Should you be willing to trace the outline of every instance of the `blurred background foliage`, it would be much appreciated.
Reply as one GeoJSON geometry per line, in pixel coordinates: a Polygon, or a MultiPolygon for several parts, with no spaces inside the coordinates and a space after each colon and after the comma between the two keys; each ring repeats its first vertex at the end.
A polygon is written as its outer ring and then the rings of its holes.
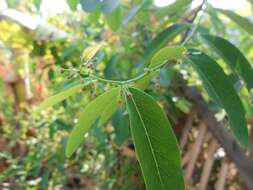
{"type": "MultiPolygon", "coordinates": [[[[131,140],[129,136],[128,122],[124,107],[118,110],[110,121],[102,128],[94,127],[87,136],[83,145],[71,159],[65,159],[64,152],[67,136],[77,120],[77,115],[85,106],[91,100],[110,86],[94,83],[86,89],[59,104],[40,113],[34,113],[34,108],[45,98],[66,88],[84,79],[80,79],[79,71],[91,72],[109,79],[127,79],[135,76],[142,71],[142,62],[148,45],[155,36],[169,26],[177,22],[189,22],[196,7],[191,7],[191,0],[179,0],[180,5],[172,4],[162,8],[156,7],[151,0],[110,0],[109,3],[101,6],[97,5],[99,1],[92,0],[67,0],[69,10],[56,14],[44,14],[40,10],[41,0],[7,0],[8,9],[1,10],[0,15],[0,178],[0,189],[24,189],[28,190],[43,189],[83,189],[94,190],[98,189],[129,190],[145,189],[138,164],[136,160],[131,140]],[[83,51],[87,48],[96,45],[102,45],[89,67],[85,67],[82,58],[83,51]]],[[[159,101],[167,112],[179,138],[181,133],[180,125],[184,122],[184,116],[190,113],[191,104],[180,93],[181,85],[177,79],[180,73],[190,86],[197,86],[206,98],[208,99],[196,74],[186,63],[170,65],[164,68],[153,78],[146,91],[159,101]]],[[[248,56],[249,60],[253,60],[253,41],[249,34],[222,15],[218,14],[211,5],[207,5],[204,15],[196,31],[200,32],[216,34],[230,39],[235,44],[248,56]]],[[[249,93],[240,84],[235,83],[242,95],[249,115],[253,113],[252,109],[248,104],[249,93]]],[[[204,50],[209,48],[200,45],[199,39],[195,39],[188,43],[204,50]]],[[[168,43],[175,44],[180,42],[185,35],[181,34],[168,43]]],[[[217,58],[218,62],[225,68],[224,63],[211,51],[206,52],[217,58]]],[[[252,15],[252,9],[248,12],[252,15]]]]}

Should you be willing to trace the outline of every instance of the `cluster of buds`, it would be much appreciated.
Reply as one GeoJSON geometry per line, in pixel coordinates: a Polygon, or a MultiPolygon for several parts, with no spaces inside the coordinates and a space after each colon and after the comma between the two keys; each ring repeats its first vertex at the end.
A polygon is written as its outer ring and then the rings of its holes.
{"type": "Polygon", "coordinates": [[[61,73],[65,74],[67,79],[79,78],[82,79],[87,78],[97,70],[94,68],[94,64],[98,61],[96,58],[94,58],[88,61],[82,63],[80,66],[76,67],[61,68],[60,71],[61,73]]]}

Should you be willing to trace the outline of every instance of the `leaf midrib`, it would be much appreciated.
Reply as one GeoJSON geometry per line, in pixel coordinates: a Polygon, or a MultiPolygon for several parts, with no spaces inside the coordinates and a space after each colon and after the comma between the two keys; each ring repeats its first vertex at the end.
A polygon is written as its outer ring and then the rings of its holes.
{"type": "Polygon", "coordinates": [[[133,102],[135,108],[138,114],[139,119],[140,118],[143,128],[145,132],[145,135],[148,140],[149,146],[151,150],[153,159],[155,163],[157,172],[158,172],[159,179],[161,183],[163,189],[165,190],[165,189],[162,179],[159,169],[158,162],[157,162],[153,147],[150,139],[146,128],[145,129],[145,124],[142,118],[138,108],[132,95],[130,96],[133,102]]]}

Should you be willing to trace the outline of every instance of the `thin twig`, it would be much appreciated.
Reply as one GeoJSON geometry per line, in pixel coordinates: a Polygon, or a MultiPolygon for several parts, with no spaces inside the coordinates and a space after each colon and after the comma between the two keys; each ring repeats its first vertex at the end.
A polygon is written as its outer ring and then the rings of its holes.
{"type": "Polygon", "coordinates": [[[205,8],[204,6],[207,2],[207,0],[203,0],[203,1],[196,11],[194,16],[190,22],[191,23],[193,23],[196,19],[200,11],[203,11],[202,13],[203,14],[199,16],[199,19],[197,23],[192,30],[190,29],[189,28],[186,32],[186,34],[183,39],[181,44],[184,45],[194,36],[197,30],[202,18],[204,13],[204,8],[205,8]]]}

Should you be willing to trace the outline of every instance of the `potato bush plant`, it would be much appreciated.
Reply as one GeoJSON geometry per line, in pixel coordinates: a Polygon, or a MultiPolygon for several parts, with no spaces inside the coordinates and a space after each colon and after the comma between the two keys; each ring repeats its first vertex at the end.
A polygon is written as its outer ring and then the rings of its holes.
{"type": "MultiPolygon", "coordinates": [[[[31,161],[42,163],[41,167],[32,167],[25,178],[42,174],[44,175],[39,181],[41,189],[48,189],[51,176],[64,172],[64,167],[76,165],[84,174],[88,166],[79,164],[80,159],[86,159],[99,168],[102,162],[115,159],[116,152],[109,151],[127,142],[135,152],[146,189],[151,190],[181,190],[186,189],[180,157],[180,149],[178,143],[178,134],[174,132],[176,120],[183,114],[187,115],[199,105],[203,111],[206,105],[213,117],[202,118],[207,124],[212,123],[215,114],[225,113],[223,127],[227,127],[236,145],[243,151],[251,147],[247,118],[251,117],[253,113],[252,103],[253,89],[252,45],[253,21],[230,10],[215,8],[205,0],[197,7],[192,8],[192,0],[178,0],[163,8],[155,7],[152,0],[66,0],[71,11],[63,16],[49,18],[48,22],[58,27],[36,25],[35,29],[16,18],[1,13],[1,17],[14,20],[15,24],[9,24],[5,21],[0,21],[0,26],[4,32],[0,32],[0,41],[15,59],[17,77],[12,82],[0,68],[0,77],[14,89],[16,105],[13,112],[7,111],[10,109],[2,97],[0,104],[5,107],[4,115],[14,115],[22,121],[14,121],[16,126],[46,126],[51,140],[57,135],[58,142],[45,145],[43,139],[49,139],[44,133],[37,136],[30,131],[29,135],[37,138],[38,145],[32,142],[32,148],[36,152],[27,156],[20,170],[36,165],[31,161]],[[38,101],[35,97],[29,102],[25,100],[25,92],[19,97],[19,90],[15,90],[15,80],[25,80],[18,85],[27,84],[26,68],[31,69],[34,74],[33,81],[43,81],[46,72],[48,82],[57,92],[44,100],[32,111],[27,108],[29,103],[38,101]],[[108,151],[105,158],[93,145],[83,146],[85,141],[91,137],[95,136],[102,149],[108,151]],[[33,63],[29,67],[25,63],[30,55],[33,63]],[[49,108],[57,105],[61,106],[60,110],[49,108]],[[96,157],[94,164],[90,155],[96,157]],[[69,130],[68,125],[73,125],[73,129],[69,130]],[[197,99],[205,101],[198,104],[197,99]],[[57,173],[51,168],[57,167],[57,173]],[[72,164],[63,166],[64,162],[72,164]],[[57,131],[64,131],[58,135],[57,131]],[[197,98],[191,96],[197,94],[197,98]]],[[[98,173],[94,165],[93,172],[99,175],[100,189],[131,189],[131,185],[126,183],[122,186],[113,181],[102,183],[104,172],[98,173]]],[[[14,167],[4,173],[5,177],[15,173],[16,162],[3,153],[4,160],[11,160],[14,167]]],[[[36,85],[38,100],[43,99],[43,83],[36,85]]],[[[26,3],[33,10],[39,11],[40,1],[26,3]]],[[[249,190],[253,185],[249,180],[252,175],[244,174],[245,182],[249,190]]],[[[123,165],[123,170],[133,170],[134,164],[123,165]]],[[[8,6],[15,9],[15,2],[9,1],[8,6]]],[[[51,180],[51,184],[59,182],[55,180],[51,180]]],[[[114,164],[108,163],[108,169],[114,164]]],[[[92,183],[86,186],[92,188],[92,183]]],[[[107,173],[115,173],[111,170],[107,173]]]]}

